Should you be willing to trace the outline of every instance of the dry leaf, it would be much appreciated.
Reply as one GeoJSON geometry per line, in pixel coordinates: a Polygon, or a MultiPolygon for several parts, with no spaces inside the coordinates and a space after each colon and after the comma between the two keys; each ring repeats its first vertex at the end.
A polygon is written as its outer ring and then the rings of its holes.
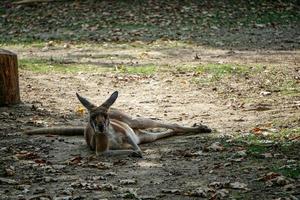
{"type": "Polygon", "coordinates": [[[248,188],[247,189],[247,184],[239,182],[234,182],[229,184],[230,188],[235,189],[240,189],[247,190],[248,188]]]}
{"type": "Polygon", "coordinates": [[[212,189],[206,188],[195,188],[197,189],[193,190],[192,191],[187,193],[188,196],[199,197],[206,197],[208,196],[208,192],[212,189]]]}
{"type": "Polygon", "coordinates": [[[121,185],[125,185],[136,184],[137,182],[137,180],[135,179],[122,179],[124,180],[119,180],[119,182],[121,185]]]}
{"type": "Polygon", "coordinates": [[[82,157],[81,156],[77,156],[72,158],[68,161],[68,164],[72,164],[75,165],[81,163],[82,159],[82,157]]]}
{"type": "Polygon", "coordinates": [[[211,199],[220,199],[218,200],[223,199],[228,196],[229,192],[227,189],[220,189],[222,190],[218,190],[215,192],[216,193],[212,195],[211,199]]]}
{"type": "Polygon", "coordinates": [[[255,128],[254,128],[250,131],[256,135],[260,135],[262,133],[262,129],[257,127],[255,128]]]}
{"type": "Polygon", "coordinates": [[[19,159],[34,159],[39,157],[36,153],[32,152],[24,151],[22,151],[14,155],[19,159]]]}
{"type": "Polygon", "coordinates": [[[76,109],[76,114],[80,116],[83,116],[85,111],[84,107],[80,106],[79,105],[76,109]]]}
{"type": "Polygon", "coordinates": [[[224,149],[224,147],[218,142],[216,142],[212,144],[208,147],[209,150],[216,151],[223,151],[224,149]]]}
{"type": "Polygon", "coordinates": [[[273,179],[281,175],[279,174],[274,172],[270,172],[268,173],[262,177],[261,176],[258,180],[268,181],[273,179]]]}
{"type": "Polygon", "coordinates": [[[272,153],[263,153],[265,154],[260,154],[265,158],[273,158],[273,157],[272,153]]]}

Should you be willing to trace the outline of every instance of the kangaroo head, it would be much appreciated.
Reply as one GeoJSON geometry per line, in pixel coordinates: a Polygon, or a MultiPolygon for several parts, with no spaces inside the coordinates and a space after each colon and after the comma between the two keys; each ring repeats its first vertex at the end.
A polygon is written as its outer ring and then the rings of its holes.
{"type": "Polygon", "coordinates": [[[118,92],[116,90],[102,105],[98,106],[97,106],[90,102],[85,98],[76,93],[77,97],[83,106],[88,110],[89,114],[89,122],[90,126],[94,129],[95,134],[106,134],[108,133],[109,121],[108,111],[111,106],[116,100],[118,96],[118,92]]]}

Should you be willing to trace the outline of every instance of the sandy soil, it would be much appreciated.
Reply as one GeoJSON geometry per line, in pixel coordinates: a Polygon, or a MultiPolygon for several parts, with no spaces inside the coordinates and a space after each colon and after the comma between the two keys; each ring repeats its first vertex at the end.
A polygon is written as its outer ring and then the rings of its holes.
{"type": "MultiPolygon", "coordinates": [[[[230,79],[225,78],[218,83],[207,85],[200,85],[192,82],[194,75],[189,72],[183,73],[170,70],[152,75],[133,75],[114,72],[80,72],[71,74],[47,73],[37,73],[20,69],[20,85],[21,97],[24,104],[11,107],[0,107],[0,144],[1,166],[0,193],[1,199],[120,199],[124,198],[149,199],[192,199],[196,198],[219,199],[273,199],[281,197],[300,197],[296,190],[289,192],[280,186],[269,186],[258,178],[271,171],[269,164],[270,160],[266,158],[255,159],[247,156],[240,160],[235,159],[236,152],[243,150],[243,146],[227,146],[221,141],[230,140],[231,135],[246,134],[256,127],[266,127],[275,120],[281,121],[280,126],[299,127],[299,95],[283,95],[279,92],[273,92],[269,95],[261,95],[264,89],[255,84],[261,77],[240,80],[238,76],[230,79]],[[173,137],[141,146],[144,155],[143,159],[126,157],[96,158],[93,153],[87,149],[83,137],[25,136],[21,134],[22,130],[42,127],[84,125],[86,118],[86,112],[82,115],[76,111],[81,107],[75,96],[75,91],[99,104],[115,90],[121,92],[115,106],[134,116],[141,116],[188,125],[202,122],[215,130],[211,135],[193,135],[173,137]],[[209,147],[216,142],[221,142],[222,151],[209,147]],[[235,183],[241,184],[234,188],[235,183]]],[[[229,51],[214,49],[208,49],[198,46],[171,47],[165,48],[161,45],[154,45],[147,49],[130,47],[122,49],[121,46],[80,47],[76,46],[66,49],[58,45],[42,51],[37,47],[24,48],[10,47],[22,58],[44,58],[59,59],[63,61],[112,67],[118,64],[146,65],[151,64],[171,68],[176,65],[196,66],[200,63],[227,63],[251,66],[260,65],[267,65],[266,71],[271,66],[281,72],[284,67],[287,76],[297,76],[300,58],[299,51],[229,51]],[[196,53],[199,58],[194,59],[196,53]]],[[[283,163],[289,160],[299,160],[299,154],[274,158],[271,163],[283,163]]],[[[299,180],[291,180],[295,187],[299,187],[299,180]]],[[[280,129],[276,125],[273,129],[280,129]]]]}

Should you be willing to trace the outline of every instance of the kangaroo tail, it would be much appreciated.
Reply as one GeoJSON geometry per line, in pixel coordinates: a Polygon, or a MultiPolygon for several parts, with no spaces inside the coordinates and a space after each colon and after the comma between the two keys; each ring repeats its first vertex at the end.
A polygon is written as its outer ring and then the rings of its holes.
{"type": "Polygon", "coordinates": [[[55,135],[74,136],[79,135],[84,135],[84,130],[86,130],[82,127],[55,127],[53,128],[41,128],[32,130],[24,131],[23,133],[27,135],[48,135],[46,134],[55,135]]]}

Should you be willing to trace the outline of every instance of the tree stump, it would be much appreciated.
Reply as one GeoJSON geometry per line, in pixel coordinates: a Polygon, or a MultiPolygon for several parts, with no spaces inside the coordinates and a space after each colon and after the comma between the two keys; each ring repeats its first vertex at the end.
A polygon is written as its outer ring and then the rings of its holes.
{"type": "Polygon", "coordinates": [[[0,49],[0,106],[10,105],[20,103],[19,81],[18,76],[18,68],[17,55],[9,51],[2,49],[0,49]]]}

